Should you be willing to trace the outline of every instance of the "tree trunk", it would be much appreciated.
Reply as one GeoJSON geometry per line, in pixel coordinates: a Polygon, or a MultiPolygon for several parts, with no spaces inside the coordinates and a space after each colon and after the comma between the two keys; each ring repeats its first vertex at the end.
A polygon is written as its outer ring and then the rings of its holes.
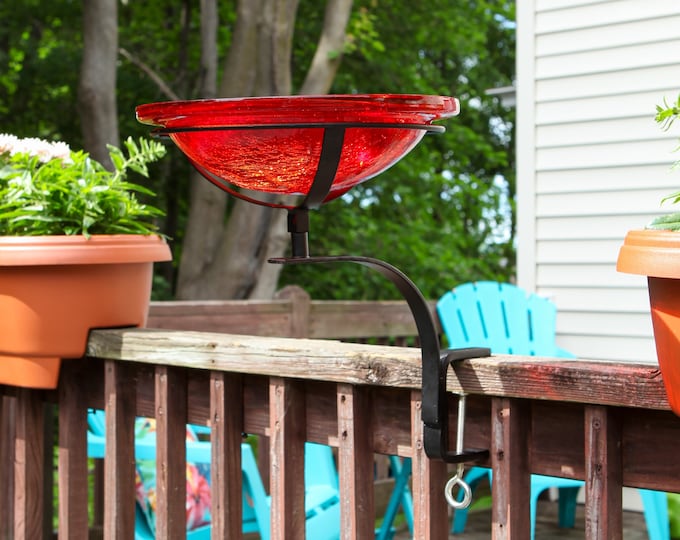
{"type": "MultiPolygon", "coordinates": [[[[192,169],[190,180],[190,206],[179,269],[177,292],[178,298],[206,298],[199,293],[203,282],[202,275],[212,262],[222,234],[227,200],[226,193],[205,180],[198,172],[192,169]]],[[[201,0],[201,63],[202,73],[200,95],[205,98],[213,98],[217,96],[218,64],[217,39],[218,19],[217,0],[201,0]]]]}
{"type": "Polygon", "coordinates": [[[329,0],[326,6],[323,29],[309,70],[300,92],[302,94],[315,95],[328,93],[341,62],[347,27],[351,12],[353,0],[329,0]]]}
{"type": "Polygon", "coordinates": [[[79,109],[84,140],[84,147],[92,157],[111,170],[112,166],[106,145],[110,144],[119,146],[119,136],[116,97],[116,79],[118,44],[118,13],[117,8],[118,0],[83,0],[83,54],[78,93],[79,109]]]}
{"type": "MultiPolygon", "coordinates": [[[[323,30],[311,65],[300,92],[301,94],[314,95],[325,94],[329,92],[334,78],[341,61],[347,26],[351,12],[352,0],[329,0],[326,5],[323,30]]],[[[282,270],[282,265],[266,263],[269,258],[283,256],[289,244],[289,237],[287,231],[286,211],[276,210],[271,222],[260,262],[260,270],[259,277],[249,297],[255,299],[267,299],[272,298],[277,288],[278,279],[282,270]]]]}
{"type": "MultiPolygon", "coordinates": [[[[235,200],[226,227],[223,223],[224,211],[217,200],[226,200],[224,194],[204,179],[193,179],[189,223],[185,239],[178,283],[177,297],[183,299],[272,298],[282,266],[267,263],[268,258],[283,256],[288,244],[285,211],[257,205],[240,200],[235,200]]],[[[299,0],[240,0],[237,9],[237,22],[229,55],[225,64],[220,95],[227,97],[255,95],[286,95],[291,93],[291,60],[294,23],[299,0]]],[[[324,26],[318,49],[303,88],[303,93],[327,94],[340,62],[347,22],[351,11],[352,0],[329,0],[326,7],[324,26]],[[329,55],[329,51],[337,51],[338,55],[329,55]]]]}

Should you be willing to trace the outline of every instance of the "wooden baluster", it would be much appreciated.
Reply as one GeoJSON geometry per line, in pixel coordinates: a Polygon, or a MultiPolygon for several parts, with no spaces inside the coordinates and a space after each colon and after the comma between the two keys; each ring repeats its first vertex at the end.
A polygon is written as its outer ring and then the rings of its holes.
{"type": "Polygon", "coordinates": [[[341,509],[340,537],[344,540],[359,540],[375,538],[375,513],[373,469],[373,460],[370,398],[366,389],[347,384],[339,384],[337,388],[337,405],[339,450],[339,469],[341,509]]]}
{"type": "Polygon", "coordinates": [[[187,398],[185,371],[164,366],[155,366],[155,412],[157,436],[156,443],[156,482],[157,494],[156,525],[157,537],[170,540],[181,540],[186,538],[186,444],[187,398]]]}
{"type": "Polygon", "coordinates": [[[43,487],[42,491],[43,497],[43,538],[48,538],[53,536],[55,531],[53,527],[54,513],[54,491],[55,487],[53,471],[54,469],[54,449],[57,442],[55,434],[56,414],[56,408],[54,404],[45,402],[43,405],[44,416],[43,423],[43,439],[44,443],[43,462],[43,471],[45,471],[43,478],[43,487]]]}
{"type": "MultiPolygon", "coordinates": [[[[312,303],[311,298],[307,292],[299,286],[293,285],[289,285],[278,291],[273,298],[276,300],[287,300],[289,303],[289,313],[287,313],[287,324],[285,329],[279,334],[274,333],[270,335],[278,335],[287,337],[304,338],[310,337],[310,333],[312,317],[312,303]]],[[[270,472],[271,468],[270,457],[271,451],[269,438],[265,436],[261,436],[258,441],[258,454],[257,459],[262,481],[266,490],[270,491],[270,472]]]]}
{"type": "Polygon", "coordinates": [[[492,403],[492,424],[491,459],[493,471],[492,494],[492,540],[509,540],[514,539],[525,540],[530,537],[530,488],[529,453],[527,449],[527,441],[529,441],[530,413],[529,403],[522,400],[507,398],[493,398],[492,403]]]}
{"type": "Polygon", "coordinates": [[[214,371],[210,376],[211,467],[211,534],[213,538],[227,538],[237,540],[242,539],[242,517],[243,513],[242,498],[241,442],[241,435],[243,428],[243,398],[242,377],[238,374],[230,374],[214,371]]]}
{"type": "Polygon", "coordinates": [[[39,539],[43,538],[43,517],[44,509],[43,490],[44,486],[43,482],[44,466],[43,458],[45,446],[43,426],[44,422],[44,407],[38,391],[22,388],[18,388],[16,402],[16,429],[14,475],[15,497],[14,530],[14,538],[26,540],[39,539]]]}
{"type": "Polygon", "coordinates": [[[306,434],[305,405],[305,397],[302,383],[288,379],[272,377],[269,382],[271,463],[270,475],[272,502],[271,513],[271,539],[276,540],[301,539],[305,538],[305,523],[304,446],[306,434]]]}
{"type": "Polygon", "coordinates": [[[622,512],[622,456],[621,423],[618,411],[612,408],[603,406],[585,406],[585,456],[586,478],[586,540],[620,540],[623,535],[622,512]]]}
{"type": "Polygon", "coordinates": [[[424,436],[421,416],[422,408],[422,400],[420,391],[412,391],[411,396],[412,469],[414,528],[414,538],[426,540],[438,540],[448,538],[448,513],[447,504],[444,497],[444,489],[447,478],[447,464],[440,460],[430,460],[425,454],[423,440],[424,436]]]}
{"type": "Polygon", "coordinates": [[[104,386],[106,421],[105,481],[104,536],[105,540],[127,540],[134,538],[135,518],[135,481],[134,431],[136,390],[134,371],[127,362],[108,360],[105,363],[105,382],[104,386]]]}
{"type": "Polygon", "coordinates": [[[83,373],[82,364],[74,360],[62,363],[59,386],[59,454],[58,458],[59,480],[59,537],[77,540],[88,540],[88,513],[84,509],[88,509],[87,432],[87,413],[85,389],[82,377],[83,373]]]}
{"type": "Polygon", "coordinates": [[[15,438],[16,431],[15,420],[16,416],[15,409],[15,398],[7,395],[0,395],[0,432],[2,436],[0,440],[0,486],[6,486],[0,490],[0,538],[11,538],[12,534],[14,515],[14,503],[15,495],[14,484],[15,438]]]}

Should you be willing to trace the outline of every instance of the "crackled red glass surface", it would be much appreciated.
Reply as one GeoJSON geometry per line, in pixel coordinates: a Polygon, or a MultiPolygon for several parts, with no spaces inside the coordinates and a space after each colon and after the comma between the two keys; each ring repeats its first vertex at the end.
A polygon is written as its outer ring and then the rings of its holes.
{"type": "Polygon", "coordinates": [[[308,193],[318,166],[325,126],[338,124],[346,126],[341,157],[327,201],[341,195],[355,185],[384,171],[411,150],[425,134],[424,127],[437,120],[458,114],[458,104],[455,97],[381,94],[377,95],[295,96],[183,101],[146,104],[137,107],[137,117],[141,122],[165,128],[169,136],[207,178],[224,188],[217,179],[234,186],[263,193],[304,195],[308,193]]]}

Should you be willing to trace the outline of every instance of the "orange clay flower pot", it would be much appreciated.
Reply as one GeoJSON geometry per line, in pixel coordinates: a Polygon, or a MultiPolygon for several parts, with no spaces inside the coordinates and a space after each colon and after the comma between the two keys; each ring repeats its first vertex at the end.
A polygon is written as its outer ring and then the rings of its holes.
{"type": "Polygon", "coordinates": [[[85,353],[89,329],[109,327],[143,326],[146,321],[152,281],[153,262],[171,260],[168,244],[158,236],[128,235],[96,235],[89,238],[72,236],[0,237],[0,383],[31,388],[56,388],[62,358],[81,358],[85,353]]]}
{"type": "Polygon", "coordinates": [[[616,270],[627,273],[647,275],[651,312],[657,356],[670,406],[676,414],[680,416],[680,233],[672,231],[658,230],[635,230],[628,233],[620,250],[616,270]]]}

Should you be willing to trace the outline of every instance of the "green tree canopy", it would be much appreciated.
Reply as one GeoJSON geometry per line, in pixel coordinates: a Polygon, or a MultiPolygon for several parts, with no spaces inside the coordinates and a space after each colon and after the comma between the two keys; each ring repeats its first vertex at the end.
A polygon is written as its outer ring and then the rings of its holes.
{"type": "MultiPolygon", "coordinates": [[[[515,187],[514,164],[514,110],[505,107],[499,98],[487,95],[486,90],[514,84],[514,5],[510,2],[453,3],[443,0],[416,2],[366,0],[355,8],[355,52],[345,57],[332,92],[397,92],[454,95],[461,101],[461,115],[445,122],[447,133],[427,136],[409,155],[383,174],[353,189],[343,199],[334,201],[312,215],[311,250],[314,255],[349,254],[372,256],[388,261],[408,273],[427,297],[435,297],[462,281],[486,279],[508,280],[514,273],[514,203],[515,187]]],[[[290,267],[284,271],[283,282],[300,284],[316,298],[398,298],[398,292],[380,276],[354,267],[333,267],[290,267]]],[[[310,20],[302,11],[299,17],[300,25],[310,20]]]]}
{"type": "MultiPolygon", "coordinates": [[[[486,94],[487,89],[511,85],[514,78],[514,2],[508,1],[454,2],[443,0],[416,2],[405,0],[355,0],[342,62],[331,91],[335,93],[419,93],[453,95],[461,100],[461,115],[445,122],[446,134],[427,136],[401,163],[312,214],[311,248],[314,255],[353,253],[381,258],[401,268],[432,298],[461,281],[486,278],[507,279],[514,274],[514,192],[513,111],[503,107],[499,99],[486,94]]],[[[83,146],[76,98],[82,49],[82,7],[80,3],[31,0],[16,5],[0,4],[4,24],[0,32],[0,131],[63,140],[75,148],[83,146]]],[[[197,98],[202,74],[200,60],[200,3],[194,0],[166,3],[123,2],[119,6],[119,56],[117,88],[120,133],[123,137],[147,134],[148,128],[137,123],[133,112],[137,104],[169,99],[168,90],[179,98],[197,98]]],[[[387,298],[397,296],[391,285],[358,267],[286,267],[281,283],[298,283],[317,298],[387,298]]],[[[171,147],[168,157],[154,168],[152,189],[161,195],[157,203],[169,212],[163,231],[175,239],[175,260],[181,250],[189,197],[189,166],[185,157],[171,147]]],[[[324,4],[314,0],[300,0],[296,21],[293,60],[293,92],[298,92],[315,51],[324,16],[324,4]]],[[[218,51],[222,58],[228,53],[236,18],[234,2],[219,2],[218,51]]],[[[172,270],[164,273],[170,289],[175,278],[172,270]]]]}

